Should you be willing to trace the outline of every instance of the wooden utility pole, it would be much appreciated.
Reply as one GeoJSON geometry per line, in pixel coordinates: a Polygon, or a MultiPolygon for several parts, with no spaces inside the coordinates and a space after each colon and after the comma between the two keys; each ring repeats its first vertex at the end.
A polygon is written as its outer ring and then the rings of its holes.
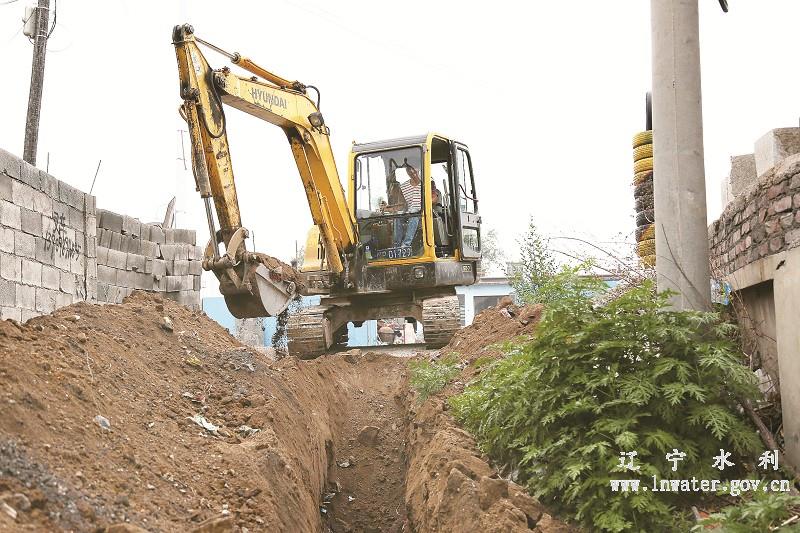
{"type": "Polygon", "coordinates": [[[45,59],[49,28],[49,22],[50,0],[38,0],[38,5],[34,15],[36,23],[35,28],[34,45],[29,96],[23,154],[23,159],[32,165],[36,164],[37,147],[44,76],[45,59]]]}

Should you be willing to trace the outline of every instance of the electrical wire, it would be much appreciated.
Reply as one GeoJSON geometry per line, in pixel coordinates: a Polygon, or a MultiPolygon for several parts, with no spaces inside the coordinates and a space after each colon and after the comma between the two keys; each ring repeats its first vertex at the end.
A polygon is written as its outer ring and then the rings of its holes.
{"type": "Polygon", "coordinates": [[[14,3],[18,1],[19,0],[6,0],[8,1],[0,2],[0,5],[6,5],[14,3]]]}
{"type": "Polygon", "coordinates": [[[56,25],[57,15],[57,0],[53,0],[53,16],[52,25],[47,35],[47,39],[49,39],[55,29],[56,25]]]}

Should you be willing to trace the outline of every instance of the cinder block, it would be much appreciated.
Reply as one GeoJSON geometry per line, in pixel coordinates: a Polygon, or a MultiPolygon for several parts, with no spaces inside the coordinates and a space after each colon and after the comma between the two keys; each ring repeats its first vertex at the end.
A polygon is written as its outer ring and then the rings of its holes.
{"type": "Polygon", "coordinates": [[[4,226],[12,228],[17,230],[21,229],[21,210],[19,206],[7,201],[2,201],[0,204],[0,223],[4,226]]]}
{"type": "Polygon", "coordinates": [[[42,181],[41,174],[38,168],[23,161],[21,169],[20,180],[32,188],[41,190],[42,186],[42,181]]]}
{"type": "Polygon", "coordinates": [[[120,295],[120,287],[116,286],[108,286],[108,292],[106,301],[109,303],[117,303],[121,300],[120,295]]]}
{"type": "Polygon", "coordinates": [[[16,307],[17,303],[16,297],[17,285],[15,282],[6,280],[0,280],[0,306],[16,307]]]}
{"type": "Polygon", "coordinates": [[[0,251],[8,253],[14,253],[14,230],[10,228],[1,227],[0,230],[0,251]]]}
{"type": "Polygon", "coordinates": [[[166,237],[163,228],[153,225],[150,228],[150,240],[159,244],[166,244],[166,237]]]}
{"type": "Polygon", "coordinates": [[[77,299],[73,295],[60,292],[55,293],[55,302],[56,308],[61,308],[72,304],[77,299]]]}
{"type": "Polygon", "coordinates": [[[103,282],[98,280],[96,287],[96,297],[95,299],[99,302],[108,302],[108,298],[109,284],[103,282]]]}
{"type": "Polygon", "coordinates": [[[120,233],[110,230],[106,230],[106,233],[110,235],[109,243],[108,247],[111,249],[127,253],[127,241],[126,241],[123,250],[123,237],[120,233]]]}
{"type": "Polygon", "coordinates": [[[117,274],[120,270],[104,265],[97,265],[97,276],[99,281],[105,283],[109,285],[117,285],[117,274]]]}
{"type": "Polygon", "coordinates": [[[178,242],[175,237],[176,237],[176,229],[172,228],[165,228],[164,231],[166,242],[166,244],[177,244],[178,242]]]}
{"type": "Polygon", "coordinates": [[[145,259],[145,263],[144,272],[152,275],[153,271],[153,265],[154,259],[152,258],[146,257],[145,259]]]}
{"type": "Polygon", "coordinates": [[[97,264],[96,260],[91,260],[86,262],[85,276],[88,278],[97,278],[97,264]]]}
{"type": "Polygon", "coordinates": [[[155,243],[148,240],[139,240],[141,250],[140,253],[144,256],[150,258],[155,258],[159,252],[159,246],[155,243]]]}
{"type": "Polygon", "coordinates": [[[123,225],[123,216],[110,211],[99,209],[97,211],[99,227],[121,234],[123,225]]]}
{"type": "Polygon", "coordinates": [[[97,220],[95,215],[88,215],[87,213],[85,220],[85,231],[88,238],[97,238],[97,220]]]}
{"type": "Polygon", "coordinates": [[[25,183],[18,181],[12,181],[12,200],[15,205],[32,210],[34,209],[34,189],[25,183]]]}
{"type": "Polygon", "coordinates": [[[67,271],[71,271],[72,267],[71,262],[71,258],[62,251],[54,250],[54,265],[61,270],[67,271]]]}
{"type": "Polygon", "coordinates": [[[34,310],[36,302],[36,291],[35,287],[20,284],[16,284],[16,306],[22,309],[34,310]]]}
{"type": "Polygon", "coordinates": [[[72,227],[77,229],[85,227],[85,216],[83,212],[73,207],[69,207],[68,212],[68,224],[72,227]]]}
{"type": "Polygon", "coordinates": [[[14,238],[15,250],[15,254],[19,256],[34,259],[36,250],[34,236],[18,231],[17,231],[14,238]]]}
{"type": "Polygon", "coordinates": [[[4,254],[0,254],[0,278],[11,281],[20,282],[21,280],[22,264],[22,259],[11,254],[2,253],[4,254]]]}
{"type": "Polygon", "coordinates": [[[86,243],[85,256],[91,259],[96,259],[97,247],[96,243],[96,239],[93,238],[88,240],[89,241],[86,243]]]}
{"type": "Polygon", "coordinates": [[[163,276],[155,279],[154,288],[158,291],[162,291],[160,292],[166,291],[167,283],[167,276],[163,276]]]}
{"type": "Polygon", "coordinates": [[[130,287],[135,288],[136,280],[136,273],[132,271],[119,270],[117,273],[117,285],[121,287],[126,288],[130,287]]]}
{"type": "Polygon", "coordinates": [[[123,234],[138,238],[141,234],[141,223],[138,219],[125,215],[123,217],[123,223],[122,232],[123,234]]]}
{"type": "Polygon", "coordinates": [[[107,264],[112,267],[124,270],[127,265],[127,253],[112,249],[108,249],[108,260],[107,264]]]}
{"type": "Polygon", "coordinates": [[[43,215],[43,216],[52,217],[53,213],[52,206],[52,199],[43,192],[38,190],[33,192],[33,210],[43,215]]]}
{"type": "Polygon", "coordinates": [[[22,159],[0,148],[0,173],[3,172],[14,178],[19,179],[21,174],[21,169],[23,161],[22,159]]]}
{"type": "Polygon", "coordinates": [[[770,131],[755,142],[755,163],[757,176],[761,177],[773,168],[778,166],[783,159],[794,154],[800,153],[800,128],[778,128],[770,131]]]}
{"type": "Polygon", "coordinates": [[[135,288],[141,290],[152,290],[154,285],[154,280],[152,275],[142,272],[136,272],[136,279],[135,288]]]}
{"type": "Polygon", "coordinates": [[[203,248],[199,246],[193,246],[190,250],[190,259],[198,261],[202,261],[203,257],[203,248]]]}
{"type": "Polygon", "coordinates": [[[167,261],[174,261],[179,251],[180,245],[172,244],[163,244],[159,246],[162,258],[167,261]]]}
{"type": "Polygon", "coordinates": [[[144,241],[150,241],[151,239],[151,225],[145,223],[141,223],[140,226],[140,233],[139,238],[143,240],[144,241]]]}
{"type": "Polygon", "coordinates": [[[0,320],[13,320],[19,322],[22,320],[21,315],[21,309],[14,307],[0,307],[0,320]]]}
{"type": "Polygon", "coordinates": [[[59,201],[54,199],[52,202],[53,206],[53,218],[59,218],[63,216],[65,224],[68,217],[68,212],[69,206],[59,201]]]}
{"type": "Polygon", "coordinates": [[[85,203],[85,211],[87,215],[96,215],[96,198],[94,195],[86,194],[84,195],[85,203]]]}
{"type": "Polygon", "coordinates": [[[137,272],[144,272],[145,266],[145,258],[143,255],[131,253],[127,254],[126,270],[131,270],[137,272]]]}
{"type": "Polygon", "coordinates": [[[50,175],[43,171],[40,171],[42,182],[42,191],[48,198],[53,199],[59,199],[58,184],[58,180],[54,177],[50,175]]]}
{"type": "Polygon", "coordinates": [[[195,246],[197,243],[196,231],[191,229],[183,230],[187,233],[185,233],[185,243],[191,246],[195,246]]]}
{"type": "Polygon", "coordinates": [[[169,276],[169,275],[164,278],[166,281],[166,291],[170,292],[174,292],[178,291],[183,290],[184,286],[182,282],[184,277],[180,276],[169,276]]]}
{"type": "Polygon", "coordinates": [[[59,181],[59,198],[61,202],[77,209],[83,211],[85,207],[84,193],[61,181],[59,181]]]}
{"type": "Polygon", "coordinates": [[[48,289],[55,290],[59,290],[60,286],[60,271],[54,267],[43,265],[41,275],[41,283],[43,287],[48,289]]]}
{"type": "Polygon", "coordinates": [[[76,287],[76,275],[71,272],[61,272],[60,290],[65,293],[74,295],[76,287]]]}
{"type": "Polygon", "coordinates": [[[39,237],[43,237],[43,230],[42,215],[35,211],[30,210],[26,208],[21,208],[21,230],[26,233],[39,237]]]}
{"type": "Polygon", "coordinates": [[[108,265],[108,260],[109,250],[107,247],[101,246],[97,246],[96,251],[96,263],[104,265],[108,265]]]}
{"type": "Polygon", "coordinates": [[[128,243],[128,252],[141,255],[141,240],[137,238],[131,237],[128,243]]]}
{"type": "Polygon", "coordinates": [[[26,259],[22,259],[22,273],[21,275],[23,283],[36,286],[42,286],[42,266],[40,263],[26,259]]]}
{"type": "Polygon", "coordinates": [[[47,265],[55,265],[55,252],[54,248],[50,242],[44,238],[35,237],[35,259],[40,262],[47,265]]]}
{"type": "Polygon", "coordinates": [[[166,275],[167,267],[167,262],[161,259],[154,259],[153,264],[153,269],[152,273],[154,276],[161,277],[166,275]]]}
{"type": "Polygon", "coordinates": [[[174,262],[168,263],[167,268],[167,274],[175,276],[184,276],[189,274],[189,269],[190,269],[188,260],[175,260],[174,262]]]}
{"type": "Polygon", "coordinates": [[[36,296],[35,309],[43,314],[52,313],[56,307],[56,292],[51,290],[40,287],[36,287],[36,296]]]}
{"type": "Polygon", "coordinates": [[[194,291],[198,291],[198,293],[201,289],[201,283],[202,277],[198,275],[199,276],[193,276],[193,287],[194,291]]]}
{"type": "Polygon", "coordinates": [[[189,274],[196,276],[202,275],[203,270],[201,261],[189,261],[189,274]]]}
{"type": "MultiPolygon", "coordinates": [[[[9,175],[3,174],[1,167],[0,169],[0,200],[13,201],[12,192],[12,179],[9,175]]],[[[2,156],[0,156],[0,166],[2,165],[2,156]]]]}
{"type": "Polygon", "coordinates": [[[21,309],[21,314],[22,318],[20,322],[25,323],[31,319],[41,315],[42,313],[38,312],[33,309],[21,309]]]}
{"type": "Polygon", "coordinates": [[[104,228],[98,228],[98,234],[97,236],[98,244],[106,248],[111,248],[111,237],[113,232],[104,228]]]}

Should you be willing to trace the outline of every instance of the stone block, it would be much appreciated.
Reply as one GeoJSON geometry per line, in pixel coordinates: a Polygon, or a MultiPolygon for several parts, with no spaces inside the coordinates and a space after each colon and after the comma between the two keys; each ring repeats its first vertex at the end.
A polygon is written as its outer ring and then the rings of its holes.
{"type": "Polygon", "coordinates": [[[135,288],[141,290],[152,290],[154,285],[154,280],[153,275],[142,272],[136,272],[135,283],[135,288]]]}
{"type": "Polygon", "coordinates": [[[95,215],[85,215],[85,231],[88,238],[97,238],[97,220],[95,215]]]}
{"type": "Polygon", "coordinates": [[[22,318],[21,322],[24,323],[30,320],[31,319],[41,315],[42,313],[36,311],[32,309],[21,309],[21,314],[22,318]]]}
{"type": "Polygon", "coordinates": [[[97,212],[99,227],[121,234],[123,226],[123,216],[110,211],[100,209],[97,212]]]}
{"type": "Polygon", "coordinates": [[[155,258],[159,253],[159,246],[155,243],[151,241],[147,240],[139,240],[141,252],[140,253],[144,256],[150,258],[155,258]]]}
{"type": "Polygon", "coordinates": [[[23,163],[22,159],[0,148],[0,173],[4,172],[14,178],[19,179],[21,175],[21,168],[23,163]]]}
{"type": "Polygon", "coordinates": [[[192,246],[196,245],[196,233],[194,230],[184,229],[172,229],[167,231],[167,242],[170,243],[170,238],[172,238],[172,243],[179,244],[188,244],[192,246]]]}
{"type": "Polygon", "coordinates": [[[127,251],[130,253],[139,254],[141,255],[142,248],[141,247],[141,240],[137,238],[130,237],[128,243],[127,251]]]}
{"type": "Polygon", "coordinates": [[[53,254],[54,260],[54,266],[62,270],[69,271],[72,269],[71,263],[71,258],[67,254],[55,249],[53,254]]]}
{"type": "Polygon", "coordinates": [[[189,261],[189,274],[196,276],[202,275],[203,270],[201,261],[189,261]]]}
{"type": "Polygon", "coordinates": [[[13,254],[14,252],[14,235],[15,233],[13,229],[4,227],[0,227],[0,251],[13,254]]]}
{"type": "Polygon", "coordinates": [[[76,286],[76,275],[71,272],[61,272],[60,289],[63,292],[67,294],[75,294],[76,286]]]}
{"type": "Polygon", "coordinates": [[[160,227],[156,226],[150,226],[150,240],[158,244],[166,244],[166,238],[164,230],[160,227]]]}
{"type": "Polygon", "coordinates": [[[84,212],[85,206],[84,193],[81,191],[69,185],[62,181],[59,181],[59,200],[63,203],[84,212]]]}
{"type": "Polygon", "coordinates": [[[800,153],[800,128],[779,128],[770,131],[755,142],[755,155],[756,173],[759,178],[780,164],[782,160],[791,155],[800,153]]]}
{"type": "Polygon", "coordinates": [[[89,239],[86,244],[86,248],[84,252],[85,256],[91,259],[96,259],[97,249],[96,239],[89,239]]]}
{"type": "Polygon", "coordinates": [[[18,231],[15,234],[14,241],[15,247],[14,253],[19,256],[34,259],[36,253],[35,236],[18,231]]]}
{"type": "Polygon", "coordinates": [[[166,291],[167,283],[167,276],[163,276],[159,278],[155,278],[154,289],[160,291],[162,291],[160,292],[166,291]]]}
{"type": "Polygon", "coordinates": [[[40,263],[26,259],[22,259],[22,269],[21,274],[22,282],[29,285],[40,286],[42,285],[42,265],[40,263]]]}
{"type": "Polygon", "coordinates": [[[201,290],[202,284],[202,277],[199,275],[195,276],[193,276],[193,290],[198,292],[201,290]]]}
{"type": "Polygon", "coordinates": [[[51,313],[56,309],[56,296],[57,292],[52,290],[47,289],[40,287],[36,287],[35,306],[36,311],[44,314],[51,313]]]}
{"type": "Polygon", "coordinates": [[[54,267],[43,265],[42,270],[41,277],[42,281],[41,285],[45,288],[53,290],[60,290],[60,271],[54,267]]]}
{"type": "MultiPolygon", "coordinates": [[[[13,201],[12,192],[12,178],[7,175],[2,173],[2,169],[0,169],[0,200],[13,201]]],[[[0,156],[0,164],[2,163],[2,159],[0,156]]]]}
{"type": "Polygon", "coordinates": [[[172,276],[168,275],[163,278],[166,280],[166,291],[171,292],[175,292],[183,290],[185,288],[182,282],[184,277],[180,276],[172,276]]]}
{"type": "Polygon", "coordinates": [[[19,230],[21,227],[21,207],[15,204],[4,200],[0,202],[0,223],[4,226],[19,230]]]}
{"type": "Polygon", "coordinates": [[[56,308],[61,308],[70,305],[76,301],[76,299],[73,295],[60,292],[55,293],[56,304],[56,308]]]}
{"type": "Polygon", "coordinates": [[[109,303],[119,303],[121,300],[120,291],[120,287],[116,286],[108,286],[108,292],[106,301],[109,303]]]}
{"type": "Polygon", "coordinates": [[[127,253],[112,249],[108,249],[108,260],[107,264],[112,267],[124,270],[127,265],[127,253]]]}
{"type": "Polygon", "coordinates": [[[129,216],[125,215],[123,217],[123,223],[122,232],[123,234],[138,238],[141,234],[141,223],[139,220],[129,216]]]}
{"type": "Polygon", "coordinates": [[[88,194],[84,194],[85,202],[85,211],[87,215],[96,215],[96,196],[88,194]]]}
{"type": "Polygon", "coordinates": [[[36,288],[28,285],[16,284],[16,306],[22,309],[34,310],[36,302],[36,288]]]}
{"type": "Polygon", "coordinates": [[[96,287],[96,300],[99,302],[108,302],[108,298],[109,284],[103,282],[98,280],[96,287]]]}
{"type": "Polygon", "coordinates": [[[145,257],[145,263],[144,272],[152,275],[153,271],[153,266],[154,260],[153,258],[145,257]]]}
{"type": "MultiPolygon", "coordinates": [[[[176,244],[164,244],[159,246],[162,258],[167,261],[174,261],[179,254],[182,245],[176,244]]],[[[182,258],[181,256],[177,258],[182,258]]]]}
{"type": "Polygon", "coordinates": [[[85,216],[83,212],[73,207],[68,207],[68,225],[75,229],[79,229],[83,230],[85,227],[85,216]]]}
{"type": "Polygon", "coordinates": [[[112,238],[113,232],[104,228],[98,228],[98,237],[97,235],[98,244],[106,248],[112,248],[112,238]]]}
{"type": "Polygon", "coordinates": [[[39,237],[43,237],[43,222],[42,215],[38,212],[30,210],[26,208],[21,208],[21,230],[26,233],[39,237]]]}
{"type": "Polygon", "coordinates": [[[203,248],[199,246],[193,246],[190,250],[190,257],[189,257],[191,260],[202,261],[203,257],[203,248]]]}
{"type": "Polygon", "coordinates": [[[101,265],[97,265],[97,276],[99,281],[105,283],[109,285],[117,285],[117,275],[119,271],[118,269],[108,266],[100,264],[101,265]]]}
{"type": "Polygon", "coordinates": [[[46,238],[35,237],[35,259],[40,262],[47,265],[55,265],[55,250],[51,243],[46,238]]]}
{"type": "Polygon", "coordinates": [[[16,294],[17,296],[17,285],[15,282],[7,280],[0,280],[0,306],[16,307],[17,303],[16,294]]]}
{"type": "Polygon", "coordinates": [[[145,266],[145,258],[143,255],[131,253],[128,253],[127,256],[126,266],[126,270],[129,270],[137,272],[144,272],[145,266]]]}
{"type": "Polygon", "coordinates": [[[22,259],[14,255],[3,253],[0,256],[0,278],[11,281],[20,282],[21,280],[22,264],[22,259]]]}
{"type": "Polygon", "coordinates": [[[86,259],[83,255],[73,255],[70,259],[69,271],[75,274],[80,274],[82,277],[84,274],[86,259]]]}
{"type": "Polygon", "coordinates": [[[123,270],[119,270],[117,273],[117,285],[123,288],[135,288],[136,282],[136,272],[123,270]]]}
{"type": "Polygon", "coordinates": [[[177,230],[173,228],[166,228],[164,230],[166,242],[168,244],[177,244],[178,242],[176,239],[176,234],[177,230]]]}
{"type": "Polygon", "coordinates": [[[16,307],[0,307],[0,320],[13,320],[19,322],[22,320],[21,315],[22,310],[16,307]]]}

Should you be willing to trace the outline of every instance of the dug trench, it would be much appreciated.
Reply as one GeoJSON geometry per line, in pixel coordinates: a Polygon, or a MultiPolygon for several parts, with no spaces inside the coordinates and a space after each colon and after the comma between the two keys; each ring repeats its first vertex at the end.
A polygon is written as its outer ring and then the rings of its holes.
{"type": "Polygon", "coordinates": [[[0,321],[0,530],[128,532],[155,531],[417,532],[434,531],[566,531],[518,486],[499,477],[468,435],[456,427],[441,396],[420,403],[408,386],[407,359],[355,350],[303,362],[289,357],[275,361],[241,344],[205,315],[152,295],[136,292],[120,305],[77,304],[22,324],[0,321]]]}

